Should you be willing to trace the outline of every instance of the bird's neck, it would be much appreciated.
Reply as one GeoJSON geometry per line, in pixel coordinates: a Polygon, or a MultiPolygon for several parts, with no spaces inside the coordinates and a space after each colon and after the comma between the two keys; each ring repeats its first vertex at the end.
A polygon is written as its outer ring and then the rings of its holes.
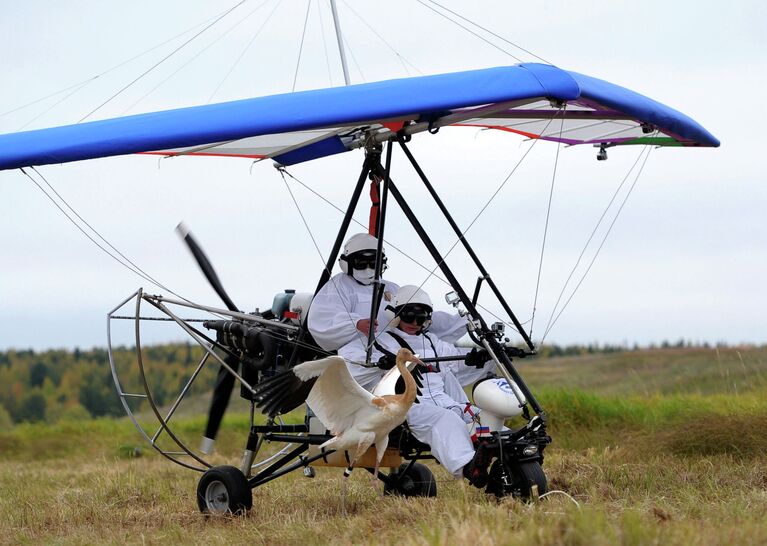
{"type": "Polygon", "coordinates": [[[414,403],[417,393],[417,386],[415,381],[405,363],[403,359],[397,359],[396,365],[403,378],[405,385],[405,390],[402,396],[404,402],[410,405],[414,403]]]}

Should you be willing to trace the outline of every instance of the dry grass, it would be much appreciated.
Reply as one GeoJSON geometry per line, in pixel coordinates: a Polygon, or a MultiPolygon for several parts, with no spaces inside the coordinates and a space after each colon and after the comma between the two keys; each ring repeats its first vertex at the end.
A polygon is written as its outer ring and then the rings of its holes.
{"type": "MultiPolygon", "coordinates": [[[[106,421],[93,423],[78,435],[71,427],[59,432],[71,441],[64,444],[54,431],[35,436],[33,426],[14,433],[28,448],[7,459],[0,468],[0,543],[17,544],[164,544],[173,543],[216,544],[406,544],[421,545],[484,544],[721,544],[737,541],[744,544],[767,544],[767,461],[749,442],[760,442],[763,425],[733,416],[717,428],[706,415],[699,421],[685,421],[654,431],[648,428],[628,434],[592,434],[593,446],[585,449],[551,447],[545,466],[552,488],[564,490],[578,500],[580,508],[559,494],[529,506],[507,498],[500,503],[463,483],[450,480],[444,470],[435,466],[439,490],[438,498],[410,500],[378,496],[370,486],[367,474],[361,471],[353,474],[348,517],[341,517],[339,499],[341,470],[319,469],[316,479],[307,479],[297,472],[254,490],[254,508],[248,517],[206,519],[197,512],[194,495],[198,474],[175,466],[150,452],[137,459],[119,458],[120,447],[131,434],[126,423],[112,422],[112,433],[105,433],[106,421]],[[754,432],[743,436],[742,445],[729,448],[721,433],[734,427],[751,427],[754,432]],[[31,463],[27,454],[37,447],[56,446],[64,451],[42,453],[31,463]],[[681,448],[676,438],[688,438],[681,448]],[[711,451],[712,442],[723,448],[711,451]]],[[[237,460],[237,451],[230,444],[220,462],[237,460]]],[[[568,435],[588,431],[571,425],[568,435]]]]}
{"type": "MultiPolygon", "coordinates": [[[[552,488],[565,491],[581,503],[578,508],[562,494],[529,505],[505,498],[500,503],[463,483],[451,481],[444,470],[434,465],[439,491],[437,499],[382,498],[370,487],[368,475],[360,470],[353,475],[347,517],[340,516],[340,469],[319,469],[316,479],[306,479],[298,471],[254,490],[254,510],[246,517],[205,519],[198,513],[194,495],[199,474],[172,465],[144,446],[127,419],[19,426],[0,437],[0,544],[220,544],[277,545],[334,544],[467,545],[661,545],[767,544],[767,404],[761,382],[762,351],[731,358],[725,354],[713,365],[720,378],[736,376],[735,364],[752,376],[743,375],[737,394],[722,381],[717,392],[709,383],[709,354],[678,354],[689,368],[700,365],[703,381],[698,389],[690,382],[685,389],[659,388],[643,393],[647,380],[632,389],[627,369],[620,378],[614,360],[586,361],[587,372],[578,371],[584,390],[551,387],[540,389],[540,398],[551,416],[551,435],[555,438],[544,466],[552,488]],[[141,458],[124,458],[137,445],[144,449],[141,458]],[[601,372],[614,379],[611,384],[599,386],[601,372]]],[[[245,416],[228,416],[217,462],[236,462],[248,423],[245,416]]],[[[176,428],[188,438],[199,438],[203,420],[183,417],[176,428]]],[[[655,376],[658,387],[674,374],[660,367],[647,374],[655,376]]]]}

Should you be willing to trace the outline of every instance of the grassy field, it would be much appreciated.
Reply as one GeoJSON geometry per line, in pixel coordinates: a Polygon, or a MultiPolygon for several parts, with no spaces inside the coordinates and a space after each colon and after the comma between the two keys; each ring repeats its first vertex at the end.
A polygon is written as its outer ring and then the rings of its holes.
{"type": "MultiPolygon", "coordinates": [[[[767,367],[767,351],[760,349],[714,351],[672,349],[524,362],[521,369],[550,415],[553,442],[544,466],[552,488],[568,492],[580,505],[559,494],[529,505],[509,499],[497,501],[463,483],[450,480],[444,470],[434,465],[439,491],[437,498],[410,500],[378,496],[364,471],[353,474],[347,517],[340,516],[340,470],[320,470],[312,480],[297,472],[254,490],[254,510],[246,517],[204,519],[197,511],[194,495],[198,474],[169,463],[144,446],[127,420],[101,420],[51,425],[23,425],[0,435],[0,543],[16,544],[173,543],[216,544],[559,544],[767,544],[767,367]],[[136,445],[143,449],[140,458],[129,457],[136,445]]],[[[242,415],[228,416],[217,462],[237,462],[248,420],[242,415]]],[[[199,437],[203,420],[184,416],[178,429],[189,438],[199,437]]]]}

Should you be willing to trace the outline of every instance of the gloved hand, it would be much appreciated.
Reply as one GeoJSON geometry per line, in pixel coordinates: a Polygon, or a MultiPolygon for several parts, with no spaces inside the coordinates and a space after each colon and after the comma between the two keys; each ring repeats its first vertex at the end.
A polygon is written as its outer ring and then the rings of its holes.
{"type": "Polygon", "coordinates": [[[388,370],[393,368],[396,364],[396,357],[393,353],[388,355],[382,355],[377,362],[377,367],[383,370],[388,370]]]}
{"type": "Polygon", "coordinates": [[[466,355],[465,362],[466,366],[469,366],[478,368],[482,368],[486,362],[491,358],[487,350],[483,348],[482,349],[474,348],[466,355]]]}

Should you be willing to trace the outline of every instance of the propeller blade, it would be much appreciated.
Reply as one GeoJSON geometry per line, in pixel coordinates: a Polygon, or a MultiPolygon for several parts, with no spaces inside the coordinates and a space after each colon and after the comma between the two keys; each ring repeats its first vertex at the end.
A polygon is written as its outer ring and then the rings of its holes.
{"type": "Polygon", "coordinates": [[[179,235],[185,242],[200,268],[214,290],[219,296],[230,311],[238,311],[238,309],[226,292],[213,267],[210,261],[185,224],[182,222],[177,225],[176,230],[179,235]]]}
{"type": "MultiPolygon", "coordinates": [[[[222,365],[219,369],[208,415],[208,420],[200,449],[204,454],[209,454],[213,451],[214,441],[230,399],[236,378],[222,365]]],[[[181,222],[176,226],[176,231],[186,244],[206,278],[229,310],[238,312],[238,309],[226,292],[210,261],[185,224],[181,222]]],[[[230,355],[226,357],[225,362],[233,369],[238,369],[240,361],[230,355]]]]}

